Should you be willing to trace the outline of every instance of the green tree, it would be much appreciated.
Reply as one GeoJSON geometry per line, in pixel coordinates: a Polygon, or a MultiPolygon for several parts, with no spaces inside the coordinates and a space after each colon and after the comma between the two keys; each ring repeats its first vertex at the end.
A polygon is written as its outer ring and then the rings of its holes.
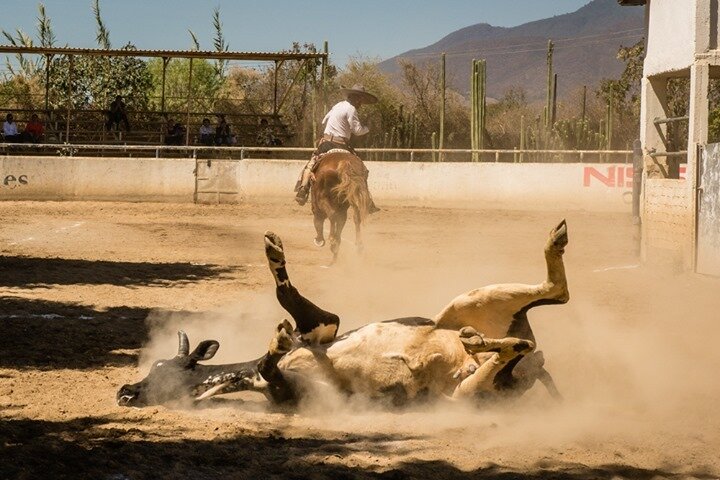
{"type": "MultiPolygon", "coordinates": [[[[76,56],[73,60],[73,70],[71,76],[69,58],[65,57],[56,58],[52,63],[50,81],[50,104],[56,108],[66,107],[67,101],[68,83],[72,77],[72,105],[74,109],[105,109],[115,95],[122,95],[129,109],[134,110],[144,110],[148,108],[152,83],[152,76],[145,61],[134,57],[108,57],[76,56]]],[[[134,45],[128,44],[122,50],[135,50],[134,45]]]]}
{"type": "Polygon", "coordinates": [[[617,58],[625,63],[625,68],[618,79],[606,79],[602,81],[596,95],[607,105],[611,105],[612,114],[614,143],[622,148],[630,144],[638,136],[640,112],[640,82],[642,77],[644,54],[644,38],[629,47],[621,47],[618,51],[617,58]]]}
{"type": "MultiPolygon", "coordinates": [[[[219,101],[218,94],[222,85],[214,65],[205,59],[193,59],[192,85],[189,93],[192,98],[191,111],[221,111],[217,104],[219,101]]],[[[190,59],[173,59],[168,62],[166,70],[165,107],[165,112],[176,111],[183,111],[187,110],[188,89],[190,69],[190,59]]],[[[155,58],[147,61],[147,67],[150,77],[151,107],[155,110],[161,111],[163,58],[155,58]]]]}
{"type": "MultiPolygon", "coordinates": [[[[42,105],[45,83],[44,74],[46,58],[38,56],[30,57],[18,53],[13,60],[6,59],[6,72],[0,80],[0,98],[3,98],[3,104],[10,108],[33,109],[39,109],[42,105]]],[[[37,39],[40,45],[46,47],[53,46],[55,42],[55,37],[50,20],[44,6],[41,2],[38,6],[37,29],[37,39]]],[[[15,34],[2,30],[2,35],[8,40],[11,45],[31,47],[35,45],[32,37],[18,28],[15,34]]]]}

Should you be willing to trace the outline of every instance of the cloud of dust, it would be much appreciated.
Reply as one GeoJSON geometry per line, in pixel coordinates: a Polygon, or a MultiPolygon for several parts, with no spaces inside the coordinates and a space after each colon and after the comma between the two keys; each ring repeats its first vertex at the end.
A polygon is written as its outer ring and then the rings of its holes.
{"type": "Polygon", "coordinates": [[[145,374],[154,360],[172,358],[177,354],[178,342],[177,331],[184,330],[189,338],[191,352],[202,340],[216,340],[221,344],[218,352],[207,364],[218,364],[239,362],[257,358],[267,351],[267,347],[278,323],[289,316],[279,305],[272,290],[265,290],[261,292],[238,291],[237,301],[216,310],[198,313],[157,311],[151,312],[147,320],[150,328],[149,341],[141,352],[140,363],[141,376],[145,374]]]}
{"type": "MultiPolygon", "coordinates": [[[[528,314],[548,368],[566,401],[556,405],[539,382],[524,398],[482,410],[456,403],[441,402],[435,405],[388,412],[354,398],[350,399],[328,388],[301,407],[309,425],[339,431],[382,431],[412,435],[447,436],[458,442],[485,448],[522,443],[552,447],[575,439],[632,438],[656,435],[659,441],[666,428],[685,433],[720,421],[718,410],[709,408],[720,393],[717,371],[720,355],[712,343],[720,332],[720,324],[716,322],[720,301],[715,293],[717,283],[690,276],[672,277],[646,268],[597,272],[577,253],[568,266],[571,300],[568,305],[539,307],[528,314]]],[[[486,234],[484,243],[474,234],[447,236],[440,241],[408,244],[391,238],[372,237],[367,244],[384,245],[361,257],[347,253],[330,270],[289,260],[290,280],[314,303],[341,316],[341,333],[373,321],[406,316],[434,316],[452,298],[472,288],[492,283],[541,281],[546,276],[542,252],[546,231],[531,238],[516,235],[511,242],[500,242],[496,236],[486,234]]],[[[268,288],[258,292],[237,292],[241,300],[217,313],[154,318],[150,344],[142,354],[143,373],[152,360],[169,357],[176,353],[176,329],[181,328],[188,333],[192,348],[207,337],[219,340],[222,348],[211,364],[253,359],[264,353],[276,324],[288,315],[277,303],[268,277],[268,288]]],[[[352,242],[345,241],[343,249],[352,250],[352,242]]]]}

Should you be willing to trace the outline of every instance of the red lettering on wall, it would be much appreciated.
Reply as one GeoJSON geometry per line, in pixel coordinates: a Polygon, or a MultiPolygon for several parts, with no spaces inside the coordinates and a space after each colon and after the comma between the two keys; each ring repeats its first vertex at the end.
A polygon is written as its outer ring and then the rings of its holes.
{"type": "Polygon", "coordinates": [[[587,166],[584,167],[583,182],[583,186],[588,187],[594,184],[601,184],[607,187],[628,188],[632,188],[634,170],[632,166],[611,166],[605,167],[605,174],[601,170],[602,168],[587,166]]]}
{"type": "Polygon", "coordinates": [[[607,167],[607,175],[603,175],[599,170],[594,167],[585,167],[584,172],[584,177],[583,184],[586,188],[591,185],[591,179],[595,178],[606,186],[611,187],[615,187],[615,166],[607,167]]]}

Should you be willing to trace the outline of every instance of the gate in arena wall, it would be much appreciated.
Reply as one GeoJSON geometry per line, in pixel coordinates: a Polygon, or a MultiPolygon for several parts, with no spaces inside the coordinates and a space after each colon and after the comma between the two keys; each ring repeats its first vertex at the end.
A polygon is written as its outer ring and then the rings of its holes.
{"type": "Polygon", "coordinates": [[[237,174],[238,160],[197,159],[195,173],[195,203],[210,204],[233,203],[238,203],[240,194],[237,179],[237,174]]]}

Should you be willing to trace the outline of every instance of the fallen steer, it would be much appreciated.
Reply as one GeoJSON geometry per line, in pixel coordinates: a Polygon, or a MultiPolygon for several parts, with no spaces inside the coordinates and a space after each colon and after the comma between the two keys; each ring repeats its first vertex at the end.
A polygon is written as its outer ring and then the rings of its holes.
{"type": "Polygon", "coordinates": [[[542,353],[535,350],[535,340],[526,312],[534,306],[566,303],[569,297],[562,255],[568,240],[565,220],[551,232],[544,251],[547,265],[547,280],[537,285],[511,284],[492,285],[471,291],[456,298],[433,319],[413,317],[373,323],[336,337],[340,320],[337,315],[324,311],[302,296],[291,283],[287,272],[283,247],[279,237],[269,231],[265,236],[266,255],[276,283],[278,300],[295,320],[296,329],[286,320],[278,326],[267,353],[259,359],[236,364],[220,365],[203,365],[198,362],[212,359],[219,347],[218,341],[204,340],[190,353],[188,337],[180,331],[178,355],[172,359],[155,362],[146,378],[136,384],[123,386],[116,395],[118,404],[124,406],[144,406],[186,399],[202,400],[215,395],[247,390],[260,391],[275,403],[291,403],[311,395],[318,385],[331,385],[340,391],[399,404],[421,399],[454,398],[490,398],[524,393],[539,379],[554,398],[560,397],[544,365],[542,353]]]}

